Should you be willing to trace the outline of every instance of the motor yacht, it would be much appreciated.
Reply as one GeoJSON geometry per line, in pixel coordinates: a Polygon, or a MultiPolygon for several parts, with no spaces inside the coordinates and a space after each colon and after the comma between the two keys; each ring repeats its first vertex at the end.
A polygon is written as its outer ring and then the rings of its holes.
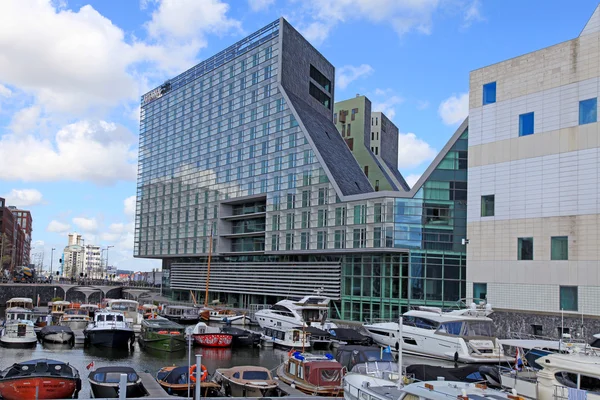
{"type": "Polygon", "coordinates": [[[273,346],[288,349],[311,349],[310,334],[304,331],[300,328],[284,329],[266,328],[262,337],[262,339],[269,340],[273,346]]]}
{"type": "MultiPolygon", "coordinates": [[[[488,304],[481,307],[472,304],[471,308],[444,312],[440,308],[430,307],[421,307],[403,314],[402,349],[404,353],[465,363],[495,363],[510,362],[515,359],[506,355],[502,346],[493,333],[493,320],[487,316],[492,311],[488,304]]],[[[385,323],[365,324],[364,327],[373,340],[379,344],[397,351],[400,345],[400,334],[398,322],[383,322],[385,323]]]]}
{"type": "Polygon", "coordinates": [[[0,336],[0,344],[5,347],[24,348],[35,347],[37,343],[37,336],[34,329],[34,324],[32,320],[32,311],[29,309],[18,307],[14,307],[6,310],[6,320],[0,336]]]}
{"type": "Polygon", "coordinates": [[[126,348],[134,345],[135,334],[130,324],[126,321],[125,317],[122,313],[118,312],[103,310],[95,313],[94,320],[84,331],[84,335],[86,343],[97,346],[119,348],[126,348]]]}
{"type": "Polygon", "coordinates": [[[123,313],[126,319],[126,321],[133,325],[140,325],[143,319],[143,315],[139,311],[139,303],[133,300],[119,299],[109,299],[107,308],[111,311],[114,311],[123,313]]]}
{"type": "Polygon", "coordinates": [[[332,322],[327,320],[328,317],[330,298],[316,294],[307,296],[300,299],[286,299],[278,302],[270,308],[260,310],[255,313],[255,318],[261,328],[291,329],[300,326],[312,326],[327,331],[338,327],[332,322]]]}

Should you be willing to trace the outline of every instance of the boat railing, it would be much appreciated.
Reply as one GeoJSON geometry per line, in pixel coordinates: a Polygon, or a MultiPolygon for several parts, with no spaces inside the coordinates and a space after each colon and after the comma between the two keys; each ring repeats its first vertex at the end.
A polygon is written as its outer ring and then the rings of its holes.
{"type": "MultiPolygon", "coordinates": [[[[559,400],[568,400],[572,397],[569,396],[569,388],[559,385],[554,385],[553,396],[554,399],[559,400]]],[[[572,389],[582,393],[582,397],[576,397],[583,399],[587,398],[587,391],[583,390],[576,389],[572,389]]]]}
{"type": "Polygon", "coordinates": [[[266,304],[250,304],[249,306],[248,313],[246,314],[250,319],[251,321],[256,322],[255,313],[261,310],[268,309],[272,308],[272,305],[266,304]]]}

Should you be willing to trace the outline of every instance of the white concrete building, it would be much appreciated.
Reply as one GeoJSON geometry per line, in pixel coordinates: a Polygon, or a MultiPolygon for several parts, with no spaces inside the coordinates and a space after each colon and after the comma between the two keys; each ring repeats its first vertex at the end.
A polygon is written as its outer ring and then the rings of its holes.
{"type": "Polygon", "coordinates": [[[103,267],[101,255],[101,250],[100,246],[94,245],[84,245],[84,257],[83,264],[85,268],[85,273],[87,273],[88,277],[97,278],[102,278],[103,274],[103,267]]]}
{"type": "Polygon", "coordinates": [[[556,315],[561,312],[600,316],[600,192],[600,126],[598,122],[598,99],[600,92],[600,5],[577,38],[543,49],[473,71],[470,76],[468,192],[467,253],[467,289],[475,298],[486,297],[495,308],[516,310],[532,314],[550,313],[556,315]]]}

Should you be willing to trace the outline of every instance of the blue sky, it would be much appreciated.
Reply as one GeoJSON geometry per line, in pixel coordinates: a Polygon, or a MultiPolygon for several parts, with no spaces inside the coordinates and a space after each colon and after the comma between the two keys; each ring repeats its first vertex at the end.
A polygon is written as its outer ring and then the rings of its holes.
{"type": "Polygon", "coordinates": [[[161,266],[157,260],[136,260],[132,258],[139,101],[140,95],[283,15],[337,67],[336,101],[360,94],[368,95],[376,110],[385,112],[399,126],[400,171],[413,183],[467,114],[469,71],[576,37],[598,4],[597,0],[560,1],[424,0],[225,0],[58,1],[10,0],[0,3],[0,194],[13,204],[33,211],[35,253],[45,250],[45,265],[50,265],[50,249],[55,246],[55,265],[66,242],[66,234],[72,230],[83,234],[87,243],[116,246],[110,250],[110,263],[123,269],[146,270],[161,266]]]}

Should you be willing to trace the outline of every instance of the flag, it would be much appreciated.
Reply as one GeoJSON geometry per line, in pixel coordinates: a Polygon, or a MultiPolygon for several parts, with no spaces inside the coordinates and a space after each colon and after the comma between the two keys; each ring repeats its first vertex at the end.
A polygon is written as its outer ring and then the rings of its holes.
{"type": "Polygon", "coordinates": [[[521,354],[521,349],[517,347],[516,357],[515,360],[515,364],[514,369],[518,371],[522,369],[523,365],[523,360],[521,354]]]}
{"type": "Polygon", "coordinates": [[[86,367],[87,371],[88,370],[94,367],[94,363],[93,361],[89,363],[86,367]]]}
{"type": "Polygon", "coordinates": [[[388,345],[384,350],[385,353],[391,353],[391,347],[388,345]]]}

